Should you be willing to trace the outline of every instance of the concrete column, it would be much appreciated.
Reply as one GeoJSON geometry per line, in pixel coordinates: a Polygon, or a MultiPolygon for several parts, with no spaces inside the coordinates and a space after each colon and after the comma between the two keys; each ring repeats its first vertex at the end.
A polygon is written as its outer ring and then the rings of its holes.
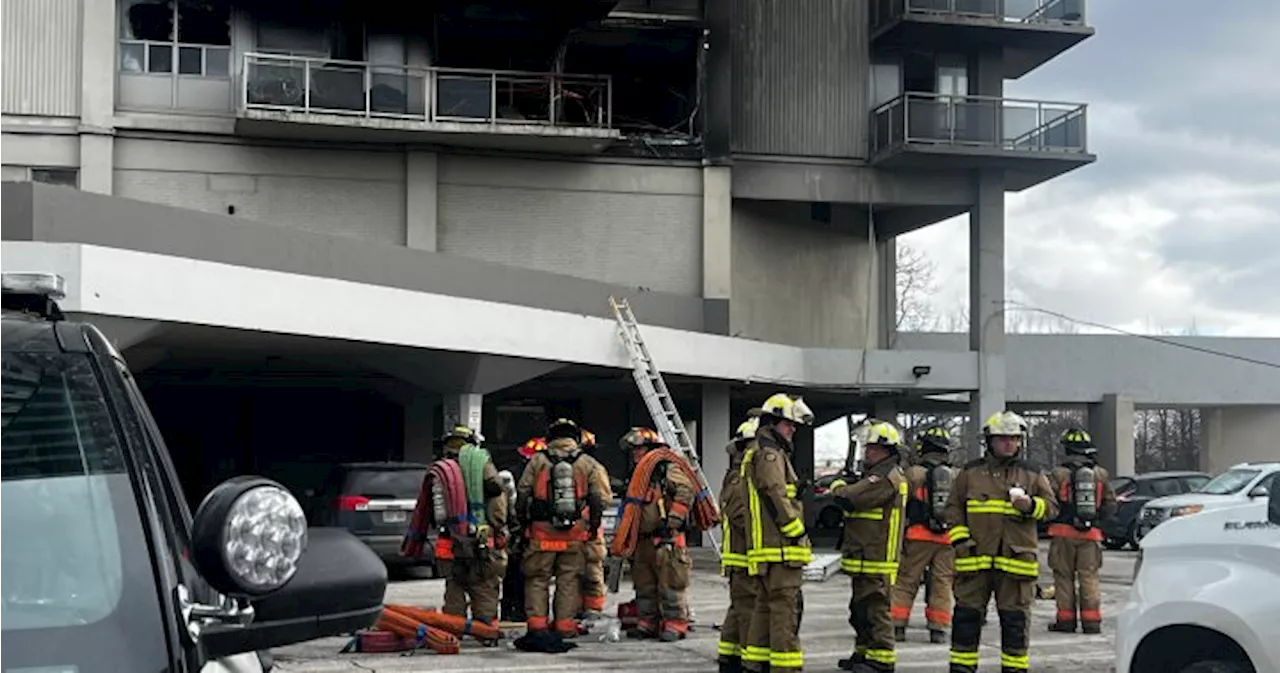
{"type": "Polygon", "coordinates": [[[474,393],[444,395],[443,409],[443,428],[448,429],[458,425],[465,425],[477,431],[481,429],[483,395],[474,393]]]}
{"type": "Polygon", "coordinates": [[[1280,434],[1280,405],[1259,405],[1255,406],[1222,407],[1201,410],[1202,437],[1200,459],[1200,470],[1216,475],[1238,463],[1254,461],[1272,461],[1280,459],[1280,450],[1276,449],[1274,438],[1280,434]]]}
{"type": "Polygon", "coordinates": [[[438,251],[438,156],[432,152],[409,150],[406,154],[406,201],[405,205],[406,237],[406,245],[411,248],[430,251],[438,251]]]}
{"type": "MultiPolygon", "coordinates": [[[[813,427],[800,426],[794,437],[794,450],[792,461],[800,483],[802,487],[813,482],[815,471],[815,440],[813,427]]],[[[813,504],[813,493],[811,488],[801,488],[801,494],[805,515],[805,525],[807,530],[812,531],[816,530],[816,521],[817,513],[813,504]]]]}
{"type": "Polygon", "coordinates": [[[435,421],[435,408],[439,399],[435,396],[419,391],[403,404],[404,411],[403,452],[404,460],[408,462],[429,463],[434,459],[433,441],[439,434],[435,421]]]}
{"type": "Polygon", "coordinates": [[[79,185],[81,190],[110,195],[113,190],[113,137],[115,89],[116,79],[115,64],[117,12],[115,0],[82,0],[82,40],[79,185]]]}
{"type": "Polygon", "coordinates": [[[1005,270],[1004,181],[1002,171],[984,170],[977,175],[975,204],[970,213],[970,349],[978,354],[978,389],[971,397],[970,407],[971,423],[977,433],[986,418],[1004,409],[1006,383],[1004,310],[1005,292],[1005,270]]]}
{"type": "Polygon", "coordinates": [[[1099,464],[1114,476],[1135,474],[1134,404],[1131,398],[1115,394],[1104,395],[1102,403],[1090,404],[1088,408],[1088,422],[1090,432],[1099,449],[1099,464]]]}
{"type": "Polygon", "coordinates": [[[726,166],[705,166],[703,170],[703,225],[702,229],[703,257],[704,326],[707,332],[717,334],[730,334],[731,262],[731,224],[732,216],[731,169],[726,166]]]}
{"type": "Polygon", "coordinates": [[[695,437],[698,444],[701,463],[710,485],[717,498],[720,494],[720,487],[729,468],[729,460],[724,448],[736,428],[735,419],[730,416],[730,393],[728,384],[709,383],[701,385],[700,408],[695,437]]]}
{"type": "Polygon", "coordinates": [[[896,263],[896,238],[889,238],[878,243],[877,249],[879,272],[879,348],[890,349],[894,347],[897,336],[898,299],[896,291],[897,270],[896,263]]]}

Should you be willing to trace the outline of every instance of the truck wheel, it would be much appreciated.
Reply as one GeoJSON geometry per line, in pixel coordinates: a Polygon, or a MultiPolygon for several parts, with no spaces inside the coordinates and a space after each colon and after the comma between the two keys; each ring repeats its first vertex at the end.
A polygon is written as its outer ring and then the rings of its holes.
{"type": "Polygon", "coordinates": [[[1182,669],[1179,673],[1253,673],[1254,669],[1247,664],[1235,661],[1219,660],[1213,661],[1200,661],[1182,669]]]}

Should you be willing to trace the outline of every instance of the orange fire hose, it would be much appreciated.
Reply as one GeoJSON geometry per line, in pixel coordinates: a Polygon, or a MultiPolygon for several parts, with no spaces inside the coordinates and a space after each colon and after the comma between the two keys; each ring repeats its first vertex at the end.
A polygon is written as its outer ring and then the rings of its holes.
{"type": "Polygon", "coordinates": [[[425,642],[428,647],[439,654],[458,654],[460,650],[460,643],[456,636],[442,629],[430,627],[418,620],[397,610],[397,606],[386,605],[375,625],[375,629],[391,632],[406,638],[414,638],[421,642],[425,642]]]}
{"type": "MultiPolygon", "coordinates": [[[[621,514],[610,551],[616,557],[629,558],[633,555],[638,541],[641,510],[648,501],[653,471],[661,462],[669,462],[681,469],[695,486],[700,483],[698,476],[686,460],[670,448],[659,448],[650,451],[641,458],[626,493],[621,514]]],[[[712,528],[720,523],[718,509],[706,490],[695,494],[695,501],[690,513],[690,519],[697,528],[704,531],[712,528]]]]}
{"type": "Polygon", "coordinates": [[[441,612],[407,605],[394,604],[385,606],[386,609],[393,609],[397,612],[413,619],[434,629],[441,629],[456,636],[469,635],[480,640],[498,640],[501,636],[501,632],[497,625],[492,625],[462,617],[441,612]]]}

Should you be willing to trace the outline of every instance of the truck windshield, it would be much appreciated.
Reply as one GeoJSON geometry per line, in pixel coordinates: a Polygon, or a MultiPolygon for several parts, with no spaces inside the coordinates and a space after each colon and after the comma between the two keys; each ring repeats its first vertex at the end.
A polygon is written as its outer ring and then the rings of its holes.
{"type": "Polygon", "coordinates": [[[168,666],[166,639],[160,620],[155,580],[133,485],[115,427],[87,354],[4,353],[2,370],[0,518],[7,544],[0,559],[0,629],[6,669],[27,668],[50,670],[162,670],[168,666]]]}
{"type": "Polygon", "coordinates": [[[1227,495],[1234,494],[1240,491],[1249,483],[1261,473],[1257,469],[1232,469],[1217,476],[1201,487],[1197,492],[1214,495],[1227,495]]]}

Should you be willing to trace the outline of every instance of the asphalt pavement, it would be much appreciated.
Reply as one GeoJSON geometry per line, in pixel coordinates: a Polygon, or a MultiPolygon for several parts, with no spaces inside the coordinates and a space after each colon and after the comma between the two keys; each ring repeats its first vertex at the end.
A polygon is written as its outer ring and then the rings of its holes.
{"type": "MultiPolygon", "coordinates": [[[[577,639],[579,647],[562,655],[521,653],[511,648],[510,639],[493,649],[465,639],[461,655],[448,656],[422,652],[410,654],[338,654],[347,638],[327,638],[275,650],[277,670],[286,673],[320,673],[441,671],[486,673],[576,671],[628,671],[659,668],[665,673],[715,672],[717,629],[728,603],[727,583],[719,576],[709,550],[694,549],[695,570],[689,599],[696,625],[688,639],[677,643],[646,641],[599,642],[604,623],[594,633],[577,639]]],[[[1101,635],[1047,633],[1046,628],[1056,612],[1053,600],[1037,600],[1033,608],[1031,670],[1049,673],[1114,671],[1113,618],[1126,602],[1136,554],[1131,552],[1106,552],[1102,575],[1105,626],[1101,635]]],[[[847,623],[848,578],[838,573],[824,582],[807,582],[804,587],[805,611],[801,632],[807,671],[837,671],[836,661],[849,655],[854,635],[847,623]]],[[[898,644],[898,672],[947,671],[948,646],[928,643],[921,600],[917,600],[907,643],[898,644]]],[[[386,602],[439,607],[443,593],[443,580],[406,580],[389,583],[386,602]]],[[[992,605],[982,639],[982,671],[999,671],[999,625],[992,605]]],[[[608,598],[608,614],[616,614],[616,604],[632,599],[629,580],[624,580],[621,592],[608,598]]],[[[1046,568],[1040,584],[1053,584],[1046,568]]]]}

